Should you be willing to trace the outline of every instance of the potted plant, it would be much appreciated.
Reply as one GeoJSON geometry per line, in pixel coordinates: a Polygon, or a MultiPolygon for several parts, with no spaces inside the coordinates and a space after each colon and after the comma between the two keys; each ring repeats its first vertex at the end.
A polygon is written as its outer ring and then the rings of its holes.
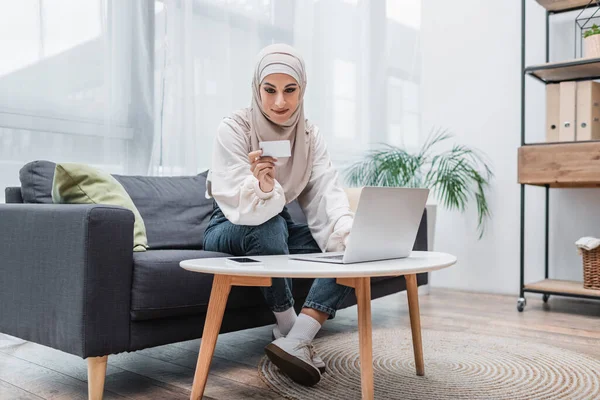
{"type": "Polygon", "coordinates": [[[418,153],[412,154],[400,148],[384,144],[383,148],[372,150],[361,160],[348,167],[345,172],[346,180],[350,186],[373,186],[418,187],[430,188],[439,202],[448,209],[457,209],[464,212],[470,199],[474,199],[478,213],[478,230],[480,240],[484,233],[486,222],[490,215],[486,193],[493,173],[480,152],[461,145],[454,144],[451,148],[435,153],[436,147],[453,136],[447,132],[439,130],[431,133],[418,153]]]}
{"type": "Polygon", "coordinates": [[[597,24],[593,24],[591,28],[585,31],[583,35],[584,39],[584,58],[600,58],[600,29],[597,24]]]}

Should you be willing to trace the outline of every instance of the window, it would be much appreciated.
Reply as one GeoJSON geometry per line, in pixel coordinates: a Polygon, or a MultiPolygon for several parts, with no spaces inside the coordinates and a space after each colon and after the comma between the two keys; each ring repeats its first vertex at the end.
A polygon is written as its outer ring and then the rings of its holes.
{"type": "Polygon", "coordinates": [[[149,47],[147,42],[153,24],[141,22],[153,4],[145,1],[94,0],[19,0],[0,2],[0,186],[18,185],[18,171],[28,161],[39,159],[69,162],[83,162],[113,173],[143,173],[147,171],[148,146],[143,147],[152,133],[151,118],[152,87],[146,73],[151,58],[143,50],[149,47]]]}
{"type": "Polygon", "coordinates": [[[221,8],[222,12],[239,14],[247,17],[268,20],[272,17],[272,9],[274,6],[274,0],[200,0],[200,4],[203,6],[213,5],[217,7],[221,8]]]}
{"type": "Polygon", "coordinates": [[[419,144],[420,122],[419,91],[419,86],[417,83],[400,79],[393,77],[388,77],[388,144],[411,149],[417,148],[419,144]]]}
{"type": "Polygon", "coordinates": [[[386,14],[387,18],[406,26],[419,29],[421,21],[421,0],[386,0],[386,14]]]}
{"type": "Polygon", "coordinates": [[[145,61],[135,57],[133,48],[143,47],[135,41],[143,41],[141,32],[133,33],[131,26],[135,7],[122,2],[103,0],[25,0],[16,2],[8,2],[0,7],[0,84],[0,99],[1,127],[40,131],[51,130],[56,133],[83,134],[105,136],[106,115],[111,114],[110,123],[117,128],[112,132],[123,138],[131,138],[131,107],[138,94],[133,92],[131,68],[145,61]],[[118,35],[120,40],[105,41],[106,34],[118,35]]]}
{"type": "Polygon", "coordinates": [[[42,34],[40,39],[42,43],[44,56],[50,56],[64,51],[97,37],[101,35],[101,3],[97,0],[88,0],[84,1],[78,0],[46,0],[41,3],[41,17],[42,34]]]}
{"type": "Polygon", "coordinates": [[[338,59],[335,59],[333,63],[333,73],[334,71],[333,82],[334,88],[333,92],[334,96],[333,103],[333,118],[334,136],[340,138],[355,138],[357,133],[356,128],[356,67],[354,63],[338,59]]]}
{"type": "Polygon", "coordinates": [[[74,47],[79,44],[99,36],[101,32],[101,4],[99,0],[59,0],[22,0],[17,2],[5,2],[0,8],[0,76],[16,71],[43,59],[74,47]]]}
{"type": "Polygon", "coordinates": [[[17,2],[5,2],[0,8],[0,78],[4,75],[19,69],[34,62],[40,58],[41,48],[40,39],[39,10],[39,0],[24,0],[17,2]]]}

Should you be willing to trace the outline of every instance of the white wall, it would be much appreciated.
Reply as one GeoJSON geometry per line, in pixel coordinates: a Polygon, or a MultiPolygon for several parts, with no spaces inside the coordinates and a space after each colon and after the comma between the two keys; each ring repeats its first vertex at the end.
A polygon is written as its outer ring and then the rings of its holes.
{"type": "MultiPolygon", "coordinates": [[[[495,176],[489,196],[492,219],[484,238],[478,241],[476,229],[476,211],[471,209],[465,215],[439,208],[436,235],[436,249],[457,255],[459,262],[455,267],[432,274],[432,286],[455,288],[476,291],[517,294],[519,286],[519,255],[520,187],[517,183],[517,150],[520,144],[520,118],[521,2],[516,0],[508,2],[484,2],[477,0],[461,0],[459,4],[442,0],[423,0],[422,25],[422,136],[435,127],[449,128],[454,134],[457,142],[481,149],[491,160],[495,176]]],[[[583,235],[600,235],[600,203],[597,190],[570,190],[551,190],[550,203],[550,276],[559,279],[582,280],[581,262],[572,243],[583,235]]],[[[526,187],[526,283],[543,278],[544,188],[526,187]]],[[[527,0],[527,65],[545,62],[544,11],[534,0],[527,0]]],[[[545,114],[544,85],[527,77],[527,142],[543,141],[545,114]]],[[[557,46],[551,53],[551,62],[570,58],[573,54],[573,24],[568,15],[553,20],[551,40],[557,46]]]]}

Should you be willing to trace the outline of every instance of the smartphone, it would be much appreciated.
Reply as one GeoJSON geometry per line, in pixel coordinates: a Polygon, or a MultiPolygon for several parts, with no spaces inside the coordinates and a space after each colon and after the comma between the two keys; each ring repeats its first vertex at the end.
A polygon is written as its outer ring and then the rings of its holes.
{"type": "Polygon", "coordinates": [[[227,261],[230,262],[237,264],[261,264],[261,261],[259,260],[254,259],[246,257],[241,257],[237,258],[228,258],[227,261]]]}
{"type": "Polygon", "coordinates": [[[259,146],[263,151],[262,156],[268,156],[272,157],[279,158],[291,157],[291,145],[289,140],[280,140],[276,141],[263,141],[259,142],[259,146]]]}

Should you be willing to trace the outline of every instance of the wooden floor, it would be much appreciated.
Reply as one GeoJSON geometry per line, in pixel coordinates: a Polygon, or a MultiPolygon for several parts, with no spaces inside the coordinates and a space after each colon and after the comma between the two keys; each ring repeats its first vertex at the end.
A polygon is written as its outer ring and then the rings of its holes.
{"type": "MultiPolygon", "coordinates": [[[[430,328],[485,333],[498,336],[520,337],[586,353],[590,356],[600,358],[600,302],[552,297],[546,306],[539,296],[529,295],[526,310],[522,313],[516,312],[516,296],[501,296],[432,289],[431,293],[420,297],[423,330],[430,328]]],[[[86,362],[80,358],[0,333],[0,399],[87,399],[86,362]]],[[[105,389],[105,399],[185,399],[189,397],[199,345],[199,339],[121,355],[110,356],[105,389]]],[[[262,349],[270,340],[270,327],[220,335],[205,394],[205,399],[280,399],[263,384],[257,374],[257,363],[263,355],[262,349]]],[[[406,292],[373,301],[373,328],[397,325],[409,326],[406,292]]],[[[328,321],[319,335],[326,336],[341,331],[356,332],[356,307],[340,311],[334,321],[328,321]]]]}

